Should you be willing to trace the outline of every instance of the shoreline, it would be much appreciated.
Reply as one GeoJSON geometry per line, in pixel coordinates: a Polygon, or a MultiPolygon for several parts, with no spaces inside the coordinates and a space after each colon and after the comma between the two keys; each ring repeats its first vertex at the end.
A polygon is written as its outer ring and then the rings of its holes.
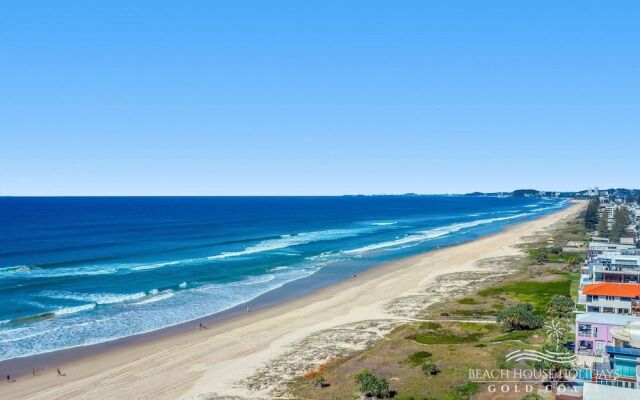
{"type": "Polygon", "coordinates": [[[7,398],[22,398],[31,394],[35,398],[106,398],[110,396],[140,398],[153,394],[155,398],[195,398],[202,394],[247,396],[247,390],[236,386],[235,381],[245,378],[293,343],[321,330],[369,319],[394,317],[384,306],[387,302],[409,295],[441,276],[474,270],[476,261],[490,257],[519,255],[519,250],[514,247],[523,239],[577,212],[584,204],[575,203],[568,207],[535,219],[508,226],[499,231],[466,243],[418,254],[376,266],[358,274],[358,278],[340,281],[303,296],[257,309],[248,314],[234,308],[204,319],[210,328],[199,331],[195,325],[199,320],[99,344],[74,348],[0,362],[0,372],[6,373],[10,363],[23,372],[16,383],[0,385],[0,394],[7,398]],[[31,367],[27,368],[28,362],[48,365],[37,377],[31,377],[31,367]],[[446,269],[421,268],[449,261],[446,269]],[[54,371],[58,365],[67,376],[58,377],[54,371]],[[141,382],[123,388],[133,378],[141,382]],[[394,294],[387,287],[396,282],[394,294]]]}
{"type": "Polygon", "coordinates": [[[446,243],[418,253],[402,255],[390,260],[380,261],[369,261],[366,267],[352,270],[348,274],[344,270],[336,273],[330,269],[321,269],[308,276],[288,282],[282,286],[261,294],[249,300],[221,311],[188,321],[177,323],[159,328],[94,343],[78,345],[49,351],[42,353],[28,355],[0,361],[0,374],[6,371],[13,376],[18,377],[31,374],[34,368],[39,369],[48,368],[79,359],[122,348],[189,332],[200,323],[210,326],[238,318],[246,315],[245,307],[249,307],[252,312],[276,306],[312,295],[326,288],[350,279],[352,273],[359,275],[395,262],[460,245],[505,231],[513,226],[535,220],[550,214],[546,213],[535,216],[529,217],[518,222],[499,227],[489,227],[489,232],[481,233],[474,238],[451,243],[446,243]],[[331,275],[327,280],[326,274],[331,275]]]}

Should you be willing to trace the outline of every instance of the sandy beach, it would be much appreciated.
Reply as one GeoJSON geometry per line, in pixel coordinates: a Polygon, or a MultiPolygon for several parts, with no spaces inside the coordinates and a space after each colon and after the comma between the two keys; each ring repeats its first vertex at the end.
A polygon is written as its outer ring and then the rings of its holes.
{"type": "Polygon", "coordinates": [[[237,398],[241,399],[272,398],[282,395],[282,384],[289,379],[332,358],[365,348],[395,326],[418,318],[426,307],[436,302],[447,300],[448,296],[473,289],[482,279],[493,279],[509,272],[499,261],[512,259],[520,255],[519,244],[576,214],[585,206],[580,202],[562,210],[535,220],[514,225],[503,231],[468,243],[406,258],[371,269],[355,278],[327,287],[307,296],[259,311],[254,311],[204,329],[199,329],[107,351],[39,371],[36,376],[20,375],[13,383],[0,382],[0,399],[202,399],[237,398]],[[55,367],[60,368],[64,375],[59,377],[55,367]]]}

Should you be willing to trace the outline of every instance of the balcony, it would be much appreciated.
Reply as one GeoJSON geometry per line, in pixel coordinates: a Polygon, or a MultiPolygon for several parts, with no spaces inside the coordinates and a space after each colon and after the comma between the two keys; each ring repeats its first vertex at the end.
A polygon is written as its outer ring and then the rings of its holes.
{"type": "Polygon", "coordinates": [[[606,346],[606,352],[609,354],[614,354],[633,356],[640,357],[640,349],[638,348],[626,347],[606,346]]]}
{"type": "Polygon", "coordinates": [[[590,331],[577,331],[576,336],[577,336],[585,338],[596,338],[597,336],[597,334],[590,331]]]}
{"type": "Polygon", "coordinates": [[[594,265],[593,268],[593,272],[596,273],[619,274],[627,274],[635,278],[636,282],[640,273],[640,268],[632,266],[610,266],[594,265]]]}
{"type": "Polygon", "coordinates": [[[581,348],[575,353],[580,356],[595,357],[601,357],[605,355],[604,350],[600,350],[587,348],[581,348]]]}

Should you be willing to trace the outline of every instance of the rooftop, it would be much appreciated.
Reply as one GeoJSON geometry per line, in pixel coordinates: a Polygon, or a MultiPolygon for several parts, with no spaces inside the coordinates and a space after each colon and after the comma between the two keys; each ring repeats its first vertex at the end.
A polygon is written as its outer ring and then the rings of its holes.
{"type": "Polygon", "coordinates": [[[640,317],[637,317],[626,315],[604,314],[600,313],[584,313],[576,315],[576,322],[581,323],[586,323],[603,324],[610,325],[623,326],[630,322],[635,321],[640,321],[640,317]]]}
{"type": "Polygon", "coordinates": [[[632,238],[620,238],[620,244],[623,245],[633,245],[635,244],[635,240],[632,238]]]}
{"type": "Polygon", "coordinates": [[[640,284],[632,284],[614,283],[602,282],[600,283],[588,284],[583,287],[582,292],[585,295],[600,295],[607,296],[630,297],[640,297],[640,284]]]}
{"type": "Polygon", "coordinates": [[[593,242],[589,242],[589,250],[605,251],[606,250],[614,250],[614,251],[626,249],[631,249],[635,248],[635,246],[628,244],[607,243],[599,242],[591,241],[593,242]]]}

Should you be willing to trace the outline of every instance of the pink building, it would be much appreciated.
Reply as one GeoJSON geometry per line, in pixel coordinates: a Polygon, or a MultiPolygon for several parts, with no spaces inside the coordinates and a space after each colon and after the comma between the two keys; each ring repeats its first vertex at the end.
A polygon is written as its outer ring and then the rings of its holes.
{"type": "Polygon", "coordinates": [[[605,347],[613,344],[613,338],[611,332],[612,328],[618,326],[624,326],[631,321],[640,321],[640,317],[636,317],[628,315],[605,314],[599,313],[584,313],[576,315],[576,338],[575,349],[579,365],[586,364],[590,366],[595,362],[602,363],[604,360],[603,356],[606,355],[605,347]]]}

